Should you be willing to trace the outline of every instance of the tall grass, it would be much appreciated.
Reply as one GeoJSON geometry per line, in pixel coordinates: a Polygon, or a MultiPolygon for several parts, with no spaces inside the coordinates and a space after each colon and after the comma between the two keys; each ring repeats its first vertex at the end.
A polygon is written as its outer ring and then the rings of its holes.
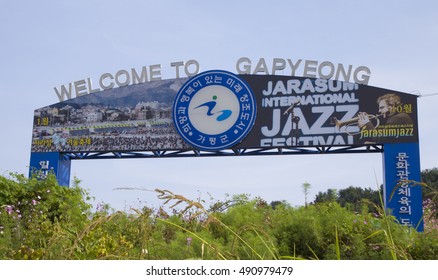
{"type": "Polygon", "coordinates": [[[261,198],[251,199],[246,195],[238,195],[231,199],[208,206],[201,200],[194,200],[167,190],[154,190],[163,203],[163,207],[155,210],[146,206],[131,212],[113,211],[108,205],[91,211],[87,193],[79,187],[65,188],[57,185],[56,180],[38,181],[21,177],[17,179],[0,178],[0,255],[2,259],[172,259],[232,260],[237,259],[271,260],[286,259],[438,259],[438,223],[433,202],[425,205],[425,233],[420,233],[400,225],[381,207],[373,207],[379,211],[372,214],[365,209],[360,214],[350,211],[335,202],[311,204],[306,207],[293,207],[284,202],[274,208],[261,198]]]}
{"type": "MultiPolygon", "coordinates": [[[[182,216],[191,210],[195,210],[191,215],[191,219],[195,219],[202,215],[206,218],[206,224],[213,222],[218,224],[223,227],[242,243],[244,248],[248,249],[256,258],[261,260],[265,258],[239,234],[215,216],[207,211],[203,205],[199,202],[191,200],[181,195],[178,195],[168,190],[164,190],[156,189],[159,198],[165,200],[164,205],[172,201],[175,203],[169,207],[171,209],[182,203],[186,204],[186,207],[181,212],[182,216]]],[[[196,238],[200,240],[205,244],[214,250],[217,255],[222,259],[226,259],[227,258],[206,240],[202,238],[197,234],[181,227],[177,224],[164,219],[157,219],[160,221],[174,226],[189,233],[196,238]]],[[[272,241],[264,240],[259,231],[253,226],[249,226],[248,229],[254,232],[269,253],[271,258],[277,259],[277,255],[274,248],[269,245],[268,243],[272,244],[272,241]]]]}

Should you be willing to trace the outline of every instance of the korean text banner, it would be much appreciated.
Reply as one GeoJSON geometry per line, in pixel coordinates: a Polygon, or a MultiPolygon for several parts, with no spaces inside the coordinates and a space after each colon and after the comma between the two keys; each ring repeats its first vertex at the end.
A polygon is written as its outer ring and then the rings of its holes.
{"type": "MultiPolygon", "coordinates": [[[[255,97],[257,108],[257,113],[253,127],[245,138],[232,148],[257,148],[335,146],[346,146],[370,144],[401,143],[418,142],[417,107],[417,96],[395,91],[339,81],[285,76],[239,75],[248,85],[255,97]]],[[[85,95],[35,110],[32,140],[32,152],[87,152],[169,150],[183,150],[194,149],[191,145],[185,142],[175,129],[172,116],[172,107],[176,95],[188,79],[180,78],[127,86],[85,95]]]]}

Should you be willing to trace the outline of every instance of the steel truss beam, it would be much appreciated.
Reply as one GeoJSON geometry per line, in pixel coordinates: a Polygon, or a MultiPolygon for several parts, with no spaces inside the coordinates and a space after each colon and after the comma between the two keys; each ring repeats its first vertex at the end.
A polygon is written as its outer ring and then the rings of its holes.
{"type": "Polygon", "coordinates": [[[62,153],[64,160],[70,160],[97,159],[136,158],[167,158],[190,157],[202,157],[225,156],[244,156],[267,155],[298,155],[321,154],[337,154],[360,153],[383,153],[383,145],[363,145],[361,146],[329,146],[311,147],[283,148],[269,148],[247,149],[229,149],[217,151],[184,150],[163,150],[124,152],[97,152],[75,153],[62,153]]]}

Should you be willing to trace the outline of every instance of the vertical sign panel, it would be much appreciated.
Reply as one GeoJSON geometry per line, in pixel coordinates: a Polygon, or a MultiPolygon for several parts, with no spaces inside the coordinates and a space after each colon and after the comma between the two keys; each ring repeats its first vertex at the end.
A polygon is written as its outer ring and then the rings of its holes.
{"type": "Polygon", "coordinates": [[[384,195],[386,208],[390,210],[392,215],[394,215],[400,223],[406,225],[414,227],[419,231],[423,231],[422,191],[421,187],[418,183],[421,179],[419,151],[419,147],[418,143],[404,143],[402,144],[384,144],[384,170],[385,178],[384,195]]]}
{"type": "Polygon", "coordinates": [[[29,177],[35,176],[39,179],[45,179],[52,172],[56,177],[59,185],[64,186],[69,186],[70,176],[71,161],[68,159],[64,159],[60,153],[56,152],[48,152],[44,153],[31,153],[30,166],[29,177]]]}

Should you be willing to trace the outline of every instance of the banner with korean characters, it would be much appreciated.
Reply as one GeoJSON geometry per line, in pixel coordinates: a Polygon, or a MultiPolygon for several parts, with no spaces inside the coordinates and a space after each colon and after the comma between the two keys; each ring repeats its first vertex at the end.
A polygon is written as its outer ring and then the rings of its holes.
{"type": "Polygon", "coordinates": [[[70,186],[70,180],[71,160],[64,158],[62,154],[57,152],[53,152],[37,153],[36,152],[31,154],[29,172],[29,177],[35,177],[38,179],[45,179],[51,174],[55,175],[57,179],[59,185],[64,186],[70,186]]]}
{"type": "Polygon", "coordinates": [[[422,203],[422,188],[420,184],[421,180],[421,175],[419,151],[419,143],[403,143],[401,144],[384,144],[384,196],[386,208],[391,210],[391,215],[395,216],[400,223],[406,225],[414,227],[419,231],[424,231],[422,203]]]}

